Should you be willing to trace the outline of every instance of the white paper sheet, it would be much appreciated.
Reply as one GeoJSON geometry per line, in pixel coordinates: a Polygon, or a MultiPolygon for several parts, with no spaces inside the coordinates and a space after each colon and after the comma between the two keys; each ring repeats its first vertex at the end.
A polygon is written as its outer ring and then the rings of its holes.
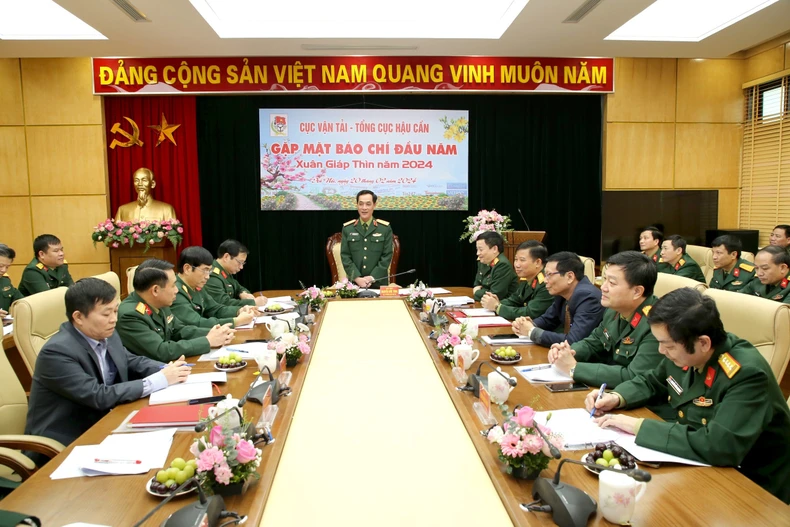
{"type": "Polygon", "coordinates": [[[650,463],[663,463],[668,462],[696,466],[709,466],[711,465],[665,453],[648,448],[636,445],[635,440],[635,436],[629,434],[625,434],[616,440],[616,443],[631,454],[639,461],[644,461],[650,463]]]}
{"type": "Polygon", "coordinates": [[[492,339],[491,336],[481,336],[482,340],[487,344],[496,346],[504,344],[513,345],[522,345],[533,344],[530,338],[526,336],[521,336],[517,338],[501,339],[492,339]]]}
{"type": "Polygon", "coordinates": [[[3,326],[3,336],[7,335],[13,332],[13,324],[10,324],[6,326],[3,326]]]}
{"type": "MultiPolygon", "coordinates": [[[[477,317],[470,317],[478,327],[511,327],[512,323],[506,319],[502,317],[498,316],[481,316],[477,317]]],[[[459,317],[458,321],[462,323],[466,320],[467,317],[459,317]]]]}
{"type": "Polygon", "coordinates": [[[255,323],[255,319],[252,320],[254,321],[252,321],[247,324],[239,325],[237,325],[232,329],[237,330],[249,330],[254,328],[255,323]]]}
{"type": "Polygon", "coordinates": [[[551,365],[547,364],[529,365],[515,367],[516,371],[524,378],[532,384],[545,384],[554,383],[573,382],[572,378],[562,373],[551,365]]]}
{"type": "Polygon", "coordinates": [[[235,344],[228,346],[224,346],[207,354],[201,355],[198,360],[199,362],[212,361],[216,361],[220,356],[227,355],[232,351],[238,354],[244,361],[254,360],[253,354],[256,352],[265,351],[267,348],[267,343],[263,342],[249,342],[247,343],[235,344]]]}
{"type": "Polygon", "coordinates": [[[452,296],[448,297],[443,297],[442,299],[447,307],[456,307],[464,305],[473,304],[475,302],[473,298],[466,296],[452,296]]]}
{"type": "Polygon", "coordinates": [[[75,446],[71,453],[67,457],[50,476],[51,479],[55,480],[79,477],[85,476],[79,468],[88,462],[88,460],[95,459],[95,455],[98,445],[83,445],[81,446],[75,446]]]}
{"type": "Polygon", "coordinates": [[[262,324],[269,323],[274,321],[274,316],[276,316],[278,320],[282,320],[291,321],[296,319],[300,316],[297,312],[293,311],[274,315],[269,315],[257,317],[253,320],[255,324],[262,324]]]}
{"type": "Polygon", "coordinates": [[[204,382],[218,382],[222,383],[227,382],[227,372],[210,372],[206,373],[189,374],[184,384],[190,384],[204,382]]]}
{"type": "MultiPolygon", "coordinates": [[[[448,294],[452,292],[444,288],[438,287],[434,287],[432,288],[426,288],[429,290],[435,295],[448,294]]],[[[411,290],[408,288],[399,289],[399,296],[408,296],[411,290]]]]}
{"type": "Polygon", "coordinates": [[[145,473],[154,468],[161,468],[165,467],[175,432],[174,428],[160,431],[150,431],[132,435],[111,435],[105,438],[96,448],[93,459],[84,459],[80,470],[88,476],[140,474],[145,473]]]}
{"type": "Polygon", "coordinates": [[[563,450],[577,450],[591,448],[594,444],[602,442],[615,441],[627,435],[620,430],[608,428],[600,428],[590,416],[589,412],[582,408],[555,410],[551,412],[537,412],[535,417],[538,423],[547,425],[552,432],[562,434],[564,443],[563,450]],[[551,413],[551,417],[546,424],[547,415],[551,413]]]}
{"type": "Polygon", "coordinates": [[[496,316],[496,313],[492,310],[481,308],[472,308],[470,309],[461,309],[460,311],[468,317],[481,317],[496,316]]]}
{"type": "Polygon", "coordinates": [[[171,385],[164,389],[153,393],[149,397],[149,405],[156,405],[183,402],[193,399],[205,398],[213,395],[211,382],[204,381],[196,383],[171,385]]]}

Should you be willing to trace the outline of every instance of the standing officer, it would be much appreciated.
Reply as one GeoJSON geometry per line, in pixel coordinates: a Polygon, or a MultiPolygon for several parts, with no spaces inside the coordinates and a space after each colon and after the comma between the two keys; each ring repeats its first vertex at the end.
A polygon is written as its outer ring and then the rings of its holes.
{"type": "Polygon", "coordinates": [[[68,265],[65,259],[62,243],[56,236],[49,234],[42,234],[35,239],[33,246],[35,257],[24,270],[21,279],[19,289],[22,294],[27,296],[59,287],[68,287],[74,283],[68,271],[68,265]]]}
{"type": "Polygon", "coordinates": [[[379,219],[374,219],[373,214],[377,201],[377,196],[372,190],[362,190],[357,194],[356,199],[359,218],[343,223],[341,245],[341,259],[347,278],[363,288],[389,283],[388,276],[393,253],[393,235],[389,222],[379,219]]]}
{"type": "Polygon", "coordinates": [[[756,277],[740,292],[784,303],[790,304],[790,256],[783,246],[769,245],[760,250],[755,257],[756,277]]]}
{"type": "Polygon", "coordinates": [[[706,280],[697,262],[686,253],[687,242],[679,235],[673,235],[665,239],[662,244],[661,257],[658,268],[659,272],[681,276],[692,279],[705,284],[706,280]],[[667,264],[662,267],[661,263],[667,264]]]}
{"type": "Polygon", "coordinates": [[[712,289],[716,289],[739,292],[746,288],[755,275],[755,266],[741,257],[742,244],[739,238],[731,235],[723,235],[714,239],[712,243],[712,256],[715,267],[713,276],[709,285],[712,289]]]}
{"type": "Polygon", "coordinates": [[[24,297],[13,285],[7,272],[15,257],[15,252],[12,248],[0,243],[0,318],[4,317],[8,315],[10,305],[15,301],[24,297]]]}

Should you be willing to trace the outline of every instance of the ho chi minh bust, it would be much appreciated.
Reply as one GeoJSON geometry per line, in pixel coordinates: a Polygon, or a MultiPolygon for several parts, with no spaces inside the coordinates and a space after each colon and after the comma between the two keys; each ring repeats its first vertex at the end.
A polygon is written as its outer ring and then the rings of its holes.
{"type": "Polygon", "coordinates": [[[133,175],[134,186],[137,192],[137,201],[121,205],[118,210],[115,217],[115,221],[128,221],[151,220],[163,221],[177,218],[174,208],[170,204],[153,199],[150,192],[155,188],[156,184],[155,177],[152,171],[147,168],[138,168],[133,175]]]}

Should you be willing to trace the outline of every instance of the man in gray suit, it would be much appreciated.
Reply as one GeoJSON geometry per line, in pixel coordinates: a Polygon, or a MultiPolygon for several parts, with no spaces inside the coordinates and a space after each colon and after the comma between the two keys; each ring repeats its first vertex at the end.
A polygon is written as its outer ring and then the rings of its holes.
{"type": "Polygon", "coordinates": [[[85,278],[70,286],[65,295],[65,303],[68,320],[61,325],[60,329],[42,348],[37,359],[31,389],[25,433],[48,437],[68,445],[95,424],[116,405],[136,400],[175,383],[184,382],[190,370],[182,357],[166,365],[150,358],[134,355],[125,349],[115,328],[119,303],[114,287],[101,279],[85,278]]]}

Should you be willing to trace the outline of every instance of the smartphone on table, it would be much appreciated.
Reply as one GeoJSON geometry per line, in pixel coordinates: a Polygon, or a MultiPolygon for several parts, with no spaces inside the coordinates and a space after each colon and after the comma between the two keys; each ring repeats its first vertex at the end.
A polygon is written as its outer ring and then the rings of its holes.
{"type": "Polygon", "coordinates": [[[546,388],[553,393],[580,391],[589,390],[589,387],[583,383],[574,382],[572,383],[559,383],[545,384],[546,388]]]}

